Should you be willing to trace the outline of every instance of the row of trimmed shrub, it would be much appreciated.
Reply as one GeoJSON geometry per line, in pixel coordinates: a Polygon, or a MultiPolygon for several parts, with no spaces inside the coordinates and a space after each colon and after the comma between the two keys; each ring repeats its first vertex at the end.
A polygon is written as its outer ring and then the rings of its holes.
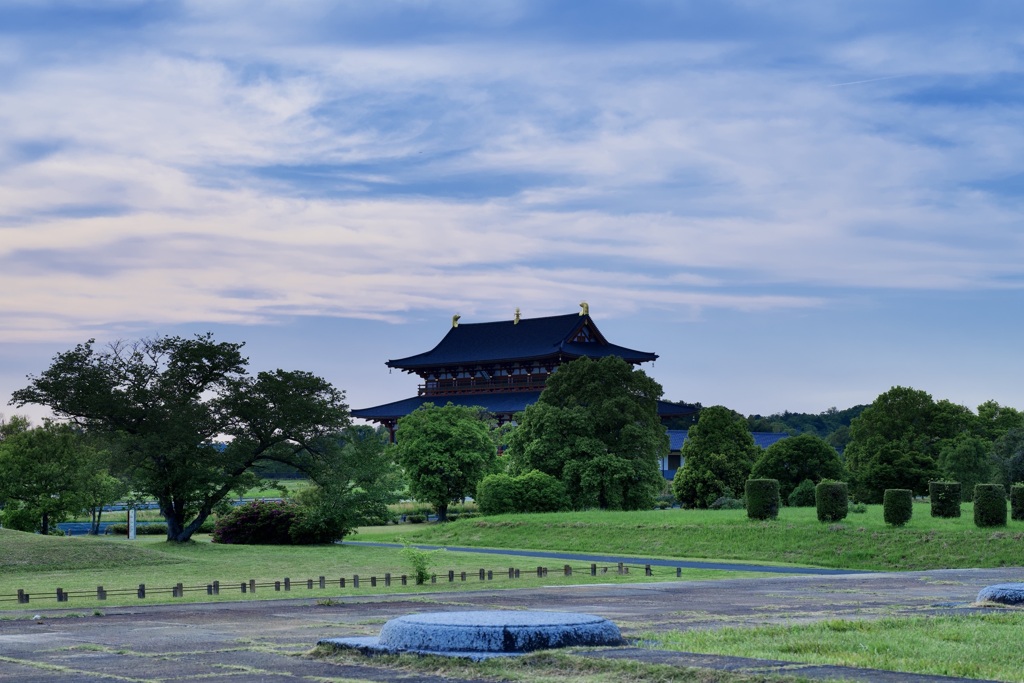
{"type": "MultiPolygon", "coordinates": [[[[974,521],[977,527],[1005,526],[1007,522],[1006,495],[1004,487],[997,484],[977,484],[974,490],[974,521]]],[[[748,518],[761,520],[777,518],[781,503],[778,479],[751,479],[746,482],[745,493],[748,518]]],[[[844,482],[823,481],[814,487],[817,516],[820,522],[836,522],[845,518],[850,508],[847,486],[844,482]]],[[[957,482],[931,482],[929,486],[932,517],[960,517],[961,485],[957,482]]],[[[883,518],[886,523],[893,526],[902,526],[910,521],[913,511],[913,492],[908,489],[886,489],[883,498],[883,518]]],[[[1024,484],[1015,484],[1010,491],[1011,515],[1013,520],[1024,520],[1024,484]]]]}

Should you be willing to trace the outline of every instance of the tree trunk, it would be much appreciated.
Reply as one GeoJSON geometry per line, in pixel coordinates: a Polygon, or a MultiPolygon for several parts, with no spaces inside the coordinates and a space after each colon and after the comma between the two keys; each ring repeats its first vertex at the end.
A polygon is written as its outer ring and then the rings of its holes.
{"type": "Polygon", "coordinates": [[[41,535],[48,535],[49,531],[49,516],[48,512],[43,512],[41,520],[41,535]]]}
{"type": "Polygon", "coordinates": [[[91,511],[92,522],[89,533],[91,535],[99,535],[100,524],[102,515],[102,507],[94,507],[91,511]]]}
{"type": "Polygon", "coordinates": [[[448,503],[438,505],[434,507],[437,513],[437,522],[447,522],[448,503]]]}

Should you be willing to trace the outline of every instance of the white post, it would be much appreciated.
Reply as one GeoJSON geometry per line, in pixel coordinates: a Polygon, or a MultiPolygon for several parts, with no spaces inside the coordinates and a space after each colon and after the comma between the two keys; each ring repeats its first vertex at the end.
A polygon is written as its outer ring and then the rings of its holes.
{"type": "Polygon", "coordinates": [[[136,511],[134,507],[128,508],[128,540],[136,540],[136,511]]]}

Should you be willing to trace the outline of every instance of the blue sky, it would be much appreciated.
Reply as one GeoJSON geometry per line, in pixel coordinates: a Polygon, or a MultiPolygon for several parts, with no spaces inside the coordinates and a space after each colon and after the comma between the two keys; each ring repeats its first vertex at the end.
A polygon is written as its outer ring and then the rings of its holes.
{"type": "Polygon", "coordinates": [[[255,369],[281,367],[316,371],[346,391],[353,408],[404,398],[415,392],[416,379],[386,372],[384,361],[426,350],[444,335],[455,312],[470,322],[575,312],[584,299],[601,329],[613,342],[661,354],[650,371],[672,399],[727,405],[745,413],[822,410],[869,402],[892,385],[908,385],[971,407],[989,399],[1024,409],[1023,335],[1024,8],[1008,2],[607,1],[181,2],[8,0],[0,15],[0,401],[77,342],[212,331],[219,340],[245,341],[255,369]]]}

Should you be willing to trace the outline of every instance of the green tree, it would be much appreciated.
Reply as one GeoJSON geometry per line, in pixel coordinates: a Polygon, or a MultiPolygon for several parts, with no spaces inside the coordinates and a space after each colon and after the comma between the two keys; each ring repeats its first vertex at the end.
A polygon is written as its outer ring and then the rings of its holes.
{"type": "Polygon", "coordinates": [[[845,450],[847,468],[853,481],[854,498],[868,502],[881,503],[885,489],[909,489],[920,495],[927,494],[928,481],[938,476],[937,451],[939,442],[968,422],[959,409],[946,401],[938,408],[931,396],[923,391],[897,386],[882,394],[851,423],[851,439],[845,450]]]}
{"type": "Polygon", "coordinates": [[[510,435],[508,450],[513,473],[521,474],[535,469],[564,482],[573,508],[641,509],[650,508],[663,485],[659,459],[668,453],[668,436],[658,417],[657,403],[662,394],[662,387],[643,372],[614,355],[597,360],[583,357],[563,365],[552,375],[538,400],[517,417],[519,425],[510,435]]]}
{"type": "Polygon", "coordinates": [[[995,442],[1012,429],[1024,429],[1024,413],[1012,407],[1004,406],[993,400],[988,400],[977,407],[977,415],[978,435],[991,442],[995,442]]]}
{"type": "Polygon", "coordinates": [[[46,405],[59,417],[68,419],[89,433],[105,435],[122,470],[114,473],[128,481],[135,491],[155,497],[167,525],[167,540],[186,542],[230,491],[255,483],[254,466],[260,462],[275,461],[313,475],[326,471],[324,466],[337,449],[323,450],[332,441],[322,438],[340,431],[349,421],[343,394],[324,380],[307,372],[278,370],[249,377],[240,344],[216,342],[209,333],[192,338],[162,337],[130,343],[116,342],[104,350],[96,350],[93,339],[55,357],[47,370],[31,378],[30,386],[14,392],[12,403],[46,405]],[[226,448],[214,439],[228,440],[226,448]]]}
{"type": "Polygon", "coordinates": [[[823,439],[815,434],[807,433],[779,440],[765,449],[755,463],[750,476],[754,479],[775,479],[779,481],[781,498],[786,501],[795,488],[803,481],[808,479],[816,484],[824,479],[843,480],[846,472],[836,450],[823,439]]]}
{"type": "Polygon", "coordinates": [[[480,480],[494,468],[497,451],[489,417],[481,408],[457,406],[450,403],[441,407],[426,403],[398,421],[397,444],[397,459],[408,477],[410,493],[418,500],[430,503],[436,511],[439,521],[446,521],[449,504],[473,495],[480,480]]]}
{"type": "Polygon", "coordinates": [[[97,460],[95,450],[85,442],[83,435],[66,425],[48,421],[43,426],[11,432],[0,444],[0,499],[5,502],[4,519],[31,520],[31,530],[39,529],[42,534],[48,534],[51,526],[85,507],[86,501],[84,487],[93,477],[89,465],[97,460]]]}
{"type": "Polygon", "coordinates": [[[748,430],[746,419],[721,405],[703,409],[698,424],[691,428],[681,450],[683,465],[677,472],[673,482],[673,490],[676,497],[685,507],[708,508],[718,498],[724,496],[737,497],[743,493],[745,481],[749,476],[760,451],[748,430]]]}
{"type": "Polygon", "coordinates": [[[961,434],[954,438],[944,440],[939,451],[938,464],[942,475],[946,480],[960,482],[963,500],[972,500],[975,485],[981,483],[989,483],[992,475],[993,466],[991,454],[992,448],[991,443],[980,437],[967,434],[961,434]]]}
{"type": "Polygon", "coordinates": [[[1014,484],[1024,480],[1024,428],[1012,427],[997,438],[992,448],[992,460],[996,481],[1008,489],[1014,484]]]}

